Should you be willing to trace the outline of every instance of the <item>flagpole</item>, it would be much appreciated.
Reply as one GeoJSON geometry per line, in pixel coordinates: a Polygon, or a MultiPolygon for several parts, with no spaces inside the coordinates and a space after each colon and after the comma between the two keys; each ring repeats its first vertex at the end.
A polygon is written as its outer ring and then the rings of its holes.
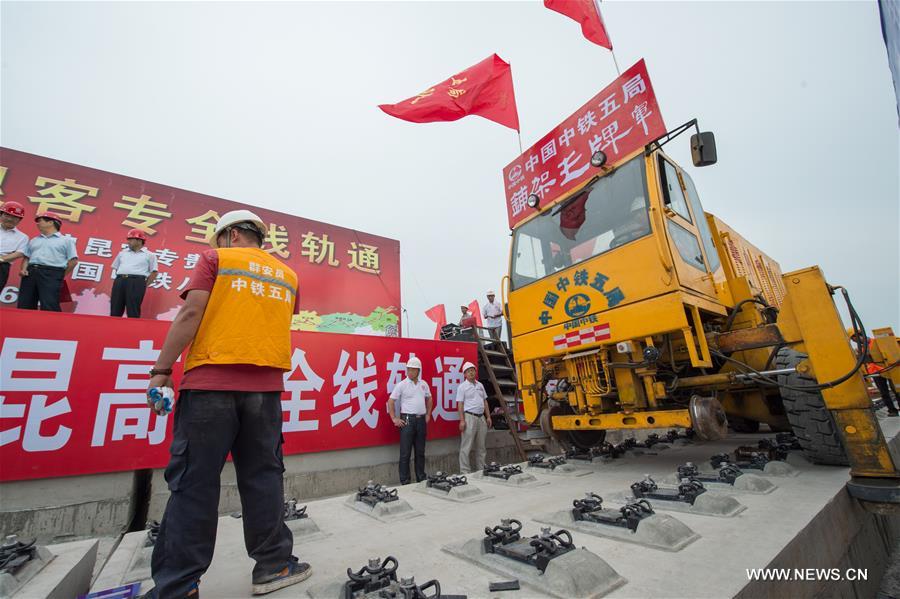
{"type": "MultiPolygon", "coordinates": [[[[615,47],[612,41],[611,35],[609,33],[609,29],[606,27],[605,22],[602,17],[602,14],[600,10],[600,4],[603,0],[594,0],[595,8],[602,23],[608,39],[609,39],[611,46],[615,47]]],[[[610,48],[615,67],[617,71],[617,75],[621,75],[621,71],[614,50],[610,48]]]]}
{"type": "Polygon", "coordinates": [[[522,142],[521,133],[518,129],[517,132],[519,146],[520,156],[523,152],[523,147],[522,142]]]}

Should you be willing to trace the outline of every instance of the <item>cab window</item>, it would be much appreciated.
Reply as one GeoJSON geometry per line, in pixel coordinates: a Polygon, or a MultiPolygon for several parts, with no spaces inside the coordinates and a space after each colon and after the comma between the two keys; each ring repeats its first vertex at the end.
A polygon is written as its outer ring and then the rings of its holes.
{"type": "Polygon", "coordinates": [[[516,289],[578,263],[646,236],[651,232],[648,208],[644,156],[638,156],[592,184],[575,196],[535,217],[515,230],[513,246],[511,288],[516,289]]]}
{"type": "Polygon", "coordinates": [[[700,235],[707,258],[710,272],[715,272],[720,266],[720,262],[715,245],[712,233],[708,224],[695,187],[691,179],[687,173],[682,170],[682,176],[690,204],[697,221],[697,228],[700,235]]]}
{"type": "Polygon", "coordinates": [[[678,176],[677,171],[673,165],[660,156],[660,161],[663,167],[661,170],[663,187],[666,205],[676,213],[690,223],[692,222],[691,216],[688,207],[678,176]]]}

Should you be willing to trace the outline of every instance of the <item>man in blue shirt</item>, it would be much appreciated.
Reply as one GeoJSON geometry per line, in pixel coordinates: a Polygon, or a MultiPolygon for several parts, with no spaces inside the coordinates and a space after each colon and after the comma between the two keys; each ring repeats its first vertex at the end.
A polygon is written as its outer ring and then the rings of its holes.
{"type": "Polygon", "coordinates": [[[23,309],[37,309],[39,304],[42,311],[60,311],[60,292],[65,276],[74,268],[78,258],[74,240],[70,237],[65,237],[59,232],[63,223],[61,217],[51,212],[45,211],[37,214],[35,220],[40,234],[29,241],[24,250],[25,257],[21,272],[21,281],[17,307],[23,309]]]}

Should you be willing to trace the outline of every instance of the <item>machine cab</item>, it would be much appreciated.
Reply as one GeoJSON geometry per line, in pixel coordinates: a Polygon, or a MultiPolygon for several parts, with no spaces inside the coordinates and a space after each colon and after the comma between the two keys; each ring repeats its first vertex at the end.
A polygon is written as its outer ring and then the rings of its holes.
{"type": "Polygon", "coordinates": [[[511,248],[509,305],[512,333],[517,336],[542,329],[558,327],[564,332],[598,320],[598,313],[678,290],[712,301],[717,300],[716,279],[721,266],[711,231],[694,184],[689,175],[659,149],[650,145],[614,168],[602,167],[596,177],[558,202],[545,208],[515,228],[511,248]]]}

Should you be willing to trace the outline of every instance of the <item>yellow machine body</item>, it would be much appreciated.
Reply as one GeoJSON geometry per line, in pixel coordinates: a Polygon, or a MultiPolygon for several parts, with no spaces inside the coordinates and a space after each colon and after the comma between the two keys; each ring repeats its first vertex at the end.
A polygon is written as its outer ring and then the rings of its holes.
{"type": "MultiPolygon", "coordinates": [[[[537,210],[513,230],[509,272],[504,291],[525,419],[550,426],[552,434],[597,441],[605,430],[692,426],[691,397],[716,397],[731,422],[753,427],[765,422],[774,430],[791,430],[779,387],[747,376],[740,363],[759,371],[773,371],[773,359],[782,348],[795,352],[791,371],[815,383],[836,379],[852,369],[856,357],[832,299],[834,292],[817,266],[784,275],[776,262],[715,216],[705,213],[689,175],[659,149],[639,151],[613,168],[598,169],[597,177],[537,210]]],[[[893,477],[897,474],[872,412],[861,370],[840,384],[819,390],[840,434],[855,475],[893,477]]],[[[888,363],[900,353],[892,332],[875,338],[888,363]]]]}

